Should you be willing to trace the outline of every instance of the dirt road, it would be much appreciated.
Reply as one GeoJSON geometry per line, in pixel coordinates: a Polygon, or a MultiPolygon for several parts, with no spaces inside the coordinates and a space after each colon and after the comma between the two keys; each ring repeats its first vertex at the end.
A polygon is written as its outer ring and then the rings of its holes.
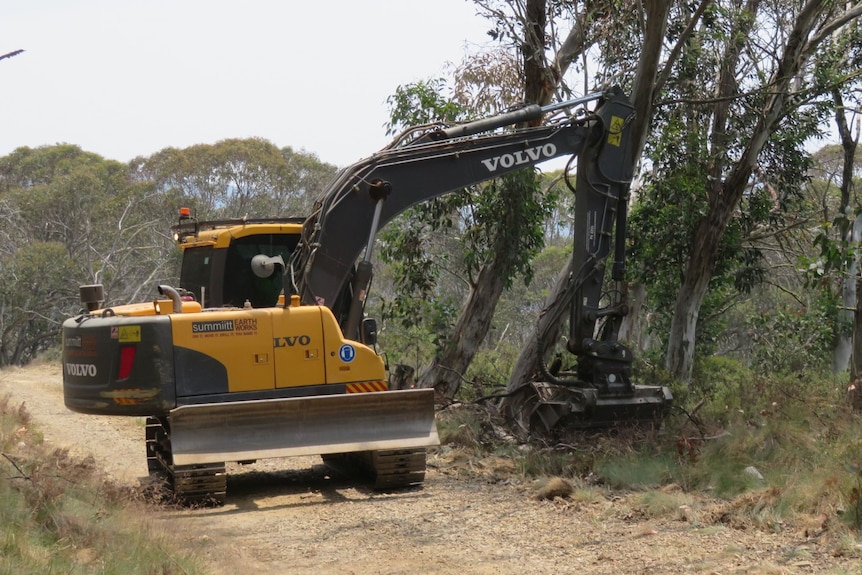
{"type": "MultiPolygon", "coordinates": [[[[151,506],[152,521],[212,561],[212,573],[227,575],[254,574],[394,574],[411,573],[453,575],[562,574],[734,574],[861,573],[858,560],[834,556],[821,540],[805,538],[801,530],[788,529],[778,533],[685,521],[682,516],[650,520],[635,512],[626,494],[609,494],[605,499],[580,503],[567,498],[538,502],[516,478],[493,485],[462,472],[467,463],[455,464],[445,453],[430,456],[426,483],[422,488],[398,493],[377,493],[330,475],[317,457],[273,460],[246,467],[228,466],[228,502],[223,508],[187,510],[151,506]]],[[[68,411],[63,405],[60,366],[44,365],[20,369],[10,368],[0,371],[0,394],[25,403],[49,445],[63,446],[82,456],[92,454],[100,466],[117,481],[137,486],[146,475],[143,419],[84,416],[68,411]]]]}

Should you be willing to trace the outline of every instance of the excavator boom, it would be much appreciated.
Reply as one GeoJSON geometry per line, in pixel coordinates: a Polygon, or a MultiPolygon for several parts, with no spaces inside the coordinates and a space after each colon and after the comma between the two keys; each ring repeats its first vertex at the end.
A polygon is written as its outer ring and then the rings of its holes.
{"type": "MultiPolygon", "coordinates": [[[[356,240],[372,237],[368,230],[380,228],[408,208],[448,193],[555,158],[582,154],[589,149],[599,148],[598,168],[604,181],[598,185],[628,186],[632,176],[632,163],[627,135],[634,108],[620,91],[616,90],[601,96],[600,106],[590,115],[553,124],[501,133],[474,132],[500,127],[515,121],[533,119],[543,110],[534,106],[528,107],[526,113],[503,114],[503,120],[492,118],[438,132],[401,147],[390,147],[339,172],[323,193],[312,215],[304,225],[303,236],[294,266],[299,293],[304,304],[335,306],[359,256],[369,243],[356,240]],[[380,207],[376,228],[372,226],[379,203],[380,207]]],[[[571,106],[598,99],[600,95],[570,101],[571,106]]]]}

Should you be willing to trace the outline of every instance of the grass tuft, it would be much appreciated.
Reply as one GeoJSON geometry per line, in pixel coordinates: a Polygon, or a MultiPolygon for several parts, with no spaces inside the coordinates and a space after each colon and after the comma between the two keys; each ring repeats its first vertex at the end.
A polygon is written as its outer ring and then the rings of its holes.
{"type": "Polygon", "coordinates": [[[639,453],[621,457],[617,457],[600,460],[595,467],[595,474],[614,489],[631,490],[639,490],[647,488],[656,488],[672,482],[676,465],[675,460],[664,454],[639,453]]]}
{"type": "Polygon", "coordinates": [[[31,419],[24,405],[12,405],[8,396],[0,398],[0,445],[2,449],[0,491],[0,572],[21,575],[52,573],[121,575],[189,575],[205,572],[197,558],[186,550],[179,551],[164,535],[155,532],[139,520],[139,501],[126,489],[114,486],[100,475],[92,458],[75,459],[64,449],[49,450],[44,447],[38,434],[32,428],[31,419]]]}

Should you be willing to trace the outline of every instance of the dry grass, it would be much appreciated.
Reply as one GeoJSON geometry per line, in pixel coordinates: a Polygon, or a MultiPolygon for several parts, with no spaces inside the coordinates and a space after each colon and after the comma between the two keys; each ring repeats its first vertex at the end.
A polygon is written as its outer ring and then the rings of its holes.
{"type": "Polygon", "coordinates": [[[66,450],[47,450],[34,430],[25,405],[11,405],[8,397],[0,398],[0,447],[2,454],[0,477],[0,523],[4,526],[0,540],[0,573],[20,574],[73,573],[186,575],[203,572],[192,555],[175,549],[165,536],[157,533],[140,519],[140,508],[143,504],[132,490],[118,487],[103,478],[91,458],[80,460],[71,458],[66,450]]]}
{"type": "Polygon", "coordinates": [[[534,497],[569,501],[607,499],[625,502],[623,516],[674,519],[700,526],[794,532],[805,538],[828,538],[837,555],[862,558],[862,439],[862,417],[847,406],[841,386],[827,377],[819,379],[796,375],[791,378],[759,379],[755,385],[729,382],[733,390],[746,389],[746,396],[735,400],[732,411],[723,405],[729,393],[717,393],[715,399],[690,397],[688,401],[700,400],[701,412],[694,417],[681,411],[666,422],[662,433],[569,434],[564,441],[521,444],[501,430],[506,428],[491,410],[470,406],[443,412],[441,419],[444,441],[453,436],[441,465],[455,467],[492,482],[513,481],[531,485],[534,497]],[[571,489],[557,489],[563,480],[571,489]],[[517,470],[513,476],[505,467],[517,470]],[[510,461],[503,467],[499,459],[510,461]]]}

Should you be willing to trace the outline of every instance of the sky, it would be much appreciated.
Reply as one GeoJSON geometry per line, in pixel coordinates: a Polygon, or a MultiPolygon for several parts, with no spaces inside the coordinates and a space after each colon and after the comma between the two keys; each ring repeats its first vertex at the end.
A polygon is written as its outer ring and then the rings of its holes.
{"type": "Polygon", "coordinates": [[[68,143],[122,163],[167,148],[213,143],[228,138],[262,137],[277,145],[316,154],[320,160],[342,167],[372,154],[390,142],[383,126],[388,117],[387,97],[400,85],[449,74],[447,63],[458,64],[468,51],[487,41],[487,24],[469,0],[233,0],[24,0],[0,6],[0,55],[21,49],[25,52],[0,62],[0,157],[18,148],[68,143]]]}

